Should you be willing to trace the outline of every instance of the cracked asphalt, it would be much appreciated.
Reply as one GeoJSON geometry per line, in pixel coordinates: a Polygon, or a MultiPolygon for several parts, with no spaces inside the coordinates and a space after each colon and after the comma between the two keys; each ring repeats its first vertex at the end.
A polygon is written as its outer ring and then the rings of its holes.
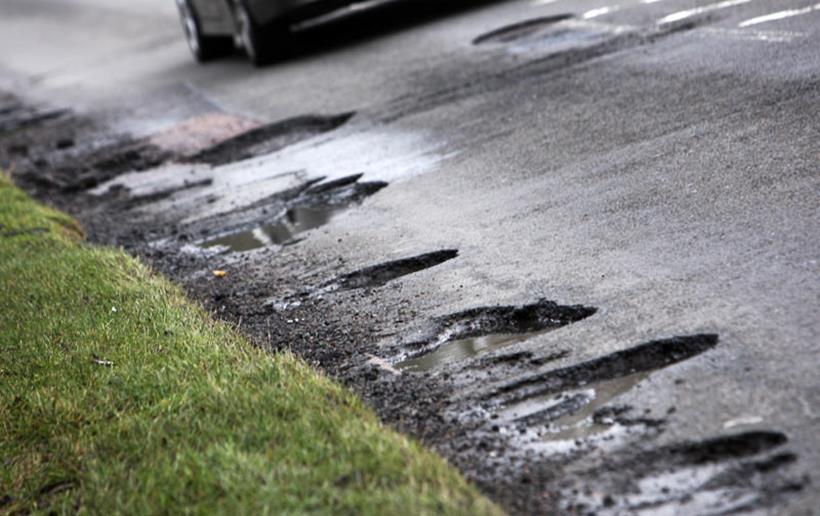
{"type": "Polygon", "coordinates": [[[187,53],[172,1],[5,0],[0,8],[0,88],[10,94],[0,104],[0,160],[30,192],[77,215],[93,241],[123,245],[178,281],[218,316],[237,323],[262,347],[293,350],[357,390],[388,422],[430,444],[512,513],[817,514],[816,471],[820,468],[818,359],[820,119],[820,7],[808,1],[706,0],[398,2],[356,11],[295,33],[291,56],[278,64],[255,70],[238,54],[205,66],[196,65],[187,53]]]}

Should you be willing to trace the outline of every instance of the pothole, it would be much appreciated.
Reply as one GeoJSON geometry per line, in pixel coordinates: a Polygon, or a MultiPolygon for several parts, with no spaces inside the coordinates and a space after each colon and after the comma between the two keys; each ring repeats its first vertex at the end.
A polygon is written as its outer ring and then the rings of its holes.
{"type": "Polygon", "coordinates": [[[506,333],[486,335],[455,340],[445,343],[433,352],[403,361],[396,365],[396,369],[414,372],[421,372],[433,370],[444,364],[455,363],[486,354],[549,332],[556,328],[550,328],[542,331],[521,334],[517,333],[506,333]]]}
{"type": "Polygon", "coordinates": [[[201,247],[208,248],[220,246],[235,252],[247,251],[263,247],[277,245],[283,246],[296,243],[298,234],[324,226],[337,214],[346,208],[320,207],[322,208],[295,207],[287,210],[278,222],[227,235],[204,242],[201,247]]]}
{"type": "Polygon", "coordinates": [[[329,288],[347,290],[363,288],[370,288],[382,286],[394,279],[430,268],[457,257],[459,252],[454,249],[447,249],[423,254],[407,258],[386,262],[368,267],[343,275],[324,286],[329,288]]]}
{"type": "Polygon", "coordinates": [[[511,54],[527,54],[550,55],[573,51],[579,51],[602,44],[616,45],[620,36],[629,36],[631,29],[606,25],[591,21],[572,19],[572,15],[559,15],[554,17],[540,18],[519,23],[480,36],[472,42],[476,45],[493,45],[502,46],[511,54]]]}
{"type": "Polygon", "coordinates": [[[571,513],[583,506],[586,512],[614,515],[646,511],[681,514],[730,514],[751,512],[780,503],[786,495],[802,489],[808,482],[808,478],[793,478],[784,469],[797,461],[797,456],[790,452],[772,452],[787,443],[787,436],[779,431],[758,430],[731,435],[723,435],[700,441],[690,441],[668,445],[645,451],[624,459],[611,458],[604,471],[591,471],[586,473],[607,482],[595,489],[576,494],[573,506],[566,507],[571,513]],[[630,489],[623,489],[623,471],[629,471],[634,481],[630,489]]]}
{"type": "Polygon", "coordinates": [[[305,115],[275,122],[249,130],[186,158],[185,161],[209,164],[213,166],[217,166],[258,156],[271,153],[298,142],[335,129],[346,123],[355,113],[349,112],[331,116],[311,115],[305,115]]]}
{"type": "Polygon", "coordinates": [[[322,284],[317,288],[306,290],[271,303],[280,309],[285,309],[298,306],[306,299],[319,297],[340,290],[352,290],[364,288],[375,288],[380,287],[398,278],[430,268],[457,257],[459,251],[452,249],[431,252],[411,257],[386,262],[363,268],[337,277],[322,284]]]}
{"type": "Polygon", "coordinates": [[[575,390],[565,391],[555,395],[530,399],[506,408],[499,412],[499,420],[529,427],[543,426],[542,437],[549,440],[575,440],[604,431],[611,427],[612,419],[595,417],[598,410],[620,395],[630,390],[650,375],[648,371],[600,382],[593,385],[575,390]]]}
{"type": "Polygon", "coordinates": [[[297,243],[301,234],[328,224],[336,216],[388,185],[383,182],[359,182],[361,173],[327,182],[308,182],[303,186],[276,198],[270,202],[277,203],[279,207],[278,214],[269,221],[255,224],[247,223],[245,228],[231,231],[223,231],[223,234],[200,243],[200,247],[206,248],[221,247],[234,252],[241,252],[274,245],[284,246],[297,243]]]}
{"type": "Polygon", "coordinates": [[[655,371],[698,355],[716,346],[719,338],[713,334],[703,334],[652,341],[638,346],[583,363],[529,376],[503,386],[492,393],[488,398],[499,404],[498,418],[503,422],[529,427],[538,426],[542,428],[541,436],[547,440],[565,440],[586,437],[605,430],[611,426],[612,422],[595,416],[599,410],[613,399],[633,388],[655,371]]]}
{"type": "Polygon", "coordinates": [[[500,387],[489,397],[501,397],[507,402],[522,401],[538,396],[552,394],[640,372],[653,371],[696,356],[716,346],[719,338],[716,334],[699,334],[697,335],[676,337],[652,341],[632,348],[616,352],[597,359],[560,369],[528,376],[500,387]]]}
{"type": "Polygon", "coordinates": [[[558,15],[534,18],[526,20],[499,28],[483,34],[475,38],[472,42],[475,46],[487,43],[509,43],[518,40],[530,37],[558,22],[572,18],[573,14],[560,14],[558,15]]]}
{"type": "Polygon", "coordinates": [[[607,28],[603,28],[587,22],[579,22],[575,24],[569,24],[553,27],[552,29],[515,42],[508,47],[510,53],[526,53],[553,54],[576,49],[582,49],[611,40],[613,36],[613,32],[607,28]]]}
{"type": "Polygon", "coordinates": [[[559,305],[553,301],[541,300],[536,303],[520,306],[479,307],[439,318],[421,336],[407,342],[399,344],[397,368],[410,371],[421,371],[479,356],[570,324],[590,316],[596,312],[595,308],[578,305],[559,305]]]}

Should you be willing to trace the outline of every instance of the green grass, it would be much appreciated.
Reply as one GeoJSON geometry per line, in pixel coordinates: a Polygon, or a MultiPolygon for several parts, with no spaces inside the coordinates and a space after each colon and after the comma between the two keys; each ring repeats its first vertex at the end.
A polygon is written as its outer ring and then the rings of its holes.
{"type": "Polygon", "coordinates": [[[496,514],[500,512],[439,457],[384,426],[354,395],[311,369],[290,354],[271,355],[255,349],[230,327],[212,320],[173,285],[121,251],[86,245],[74,220],[34,202],[0,176],[0,491],[0,513],[22,512],[291,514],[295,513],[374,514],[496,514]]]}

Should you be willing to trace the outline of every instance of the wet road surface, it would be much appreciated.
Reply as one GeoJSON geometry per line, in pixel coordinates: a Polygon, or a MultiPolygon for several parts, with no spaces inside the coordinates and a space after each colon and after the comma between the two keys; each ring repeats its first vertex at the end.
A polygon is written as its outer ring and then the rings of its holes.
{"type": "MultiPolygon", "coordinates": [[[[820,7],[805,1],[509,1],[446,10],[418,4],[380,7],[303,30],[295,36],[291,58],[256,71],[238,55],[201,67],[188,57],[171,2],[5,0],[0,13],[0,86],[43,110],[25,115],[37,129],[68,109],[91,122],[79,134],[91,140],[121,133],[137,139],[79,182],[56,164],[76,164],[85,150],[55,144],[47,158],[55,177],[25,185],[64,206],[84,196],[76,211],[96,240],[120,243],[147,257],[225,318],[238,321],[262,345],[291,348],[350,384],[372,403],[386,420],[432,444],[512,512],[593,510],[602,514],[654,512],[812,514],[820,502],[810,475],[820,467],[818,359],[820,110],[820,7]],[[206,132],[207,119],[223,129],[206,132]],[[228,270],[221,280],[211,269],[228,270]]],[[[37,174],[37,155],[14,151],[21,173],[37,174]]],[[[24,111],[9,106],[2,123],[18,128],[24,111]]]]}

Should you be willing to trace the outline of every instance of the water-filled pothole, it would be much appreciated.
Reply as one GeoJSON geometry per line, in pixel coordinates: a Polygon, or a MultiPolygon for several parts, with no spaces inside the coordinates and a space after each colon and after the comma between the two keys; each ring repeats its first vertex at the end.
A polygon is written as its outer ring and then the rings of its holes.
{"type": "Polygon", "coordinates": [[[232,212],[213,220],[213,223],[222,225],[221,235],[198,244],[204,248],[220,246],[236,252],[274,245],[284,246],[300,242],[300,234],[327,224],[336,216],[346,209],[359,204],[367,198],[388,185],[384,182],[378,181],[359,182],[363,174],[356,174],[326,181],[321,178],[308,181],[296,187],[276,193],[250,206],[232,212]],[[267,213],[280,213],[273,218],[267,213]]]}
{"type": "Polygon", "coordinates": [[[597,433],[610,427],[612,422],[594,417],[599,410],[611,400],[631,389],[655,371],[696,356],[707,351],[717,345],[719,336],[712,334],[700,334],[652,341],[585,362],[521,378],[497,389],[487,397],[496,401],[501,407],[498,414],[503,421],[523,426],[544,428],[543,437],[548,440],[561,440],[576,439],[597,433]]]}
{"type": "Polygon", "coordinates": [[[519,306],[499,306],[474,308],[438,318],[420,335],[399,344],[395,360],[398,368],[410,371],[423,371],[435,368],[446,363],[453,363],[481,355],[530,338],[536,335],[557,329],[590,316],[596,312],[595,308],[578,305],[559,305],[553,301],[541,300],[535,303],[519,306]]]}
{"type": "Polygon", "coordinates": [[[301,233],[320,227],[331,221],[334,216],[343,211],[344,207],[295,207],[287,210],[284,216],[276,223],[260,226],[250,230],[230,234],[204,242],[201,247],[209,248],[218,246],[226,247],[232,251],[239,252],[275,245],[283,246],[298,242],[297,236],[301,233]]]}
{"type": "Polygon", "coordinates": [[[489,353],[551,331],[557,328],[550,328],[542,331],[523,334],[515,333],[504,333],[465,338],[451,341],[440,346],[436,351],[400,362],[396,365],[396,369],[417,372],[431,371],[441,365],[465,360],[470,358],[489,353]]]}
{"type": "Polygon", "coordinates": [[[526,426],[543,425],[542,439],[550,440],[576,440],[605,431],[610,428],[612,422],[606,418],[601,419],[594,417],[597,411],[614,399],[633,388],[649,376],[651,372],[641,372],[604,381],[571,391],[565,391],[558,394],[530,399],[502,410],[499,414],[500,420],[526,426]]]}

